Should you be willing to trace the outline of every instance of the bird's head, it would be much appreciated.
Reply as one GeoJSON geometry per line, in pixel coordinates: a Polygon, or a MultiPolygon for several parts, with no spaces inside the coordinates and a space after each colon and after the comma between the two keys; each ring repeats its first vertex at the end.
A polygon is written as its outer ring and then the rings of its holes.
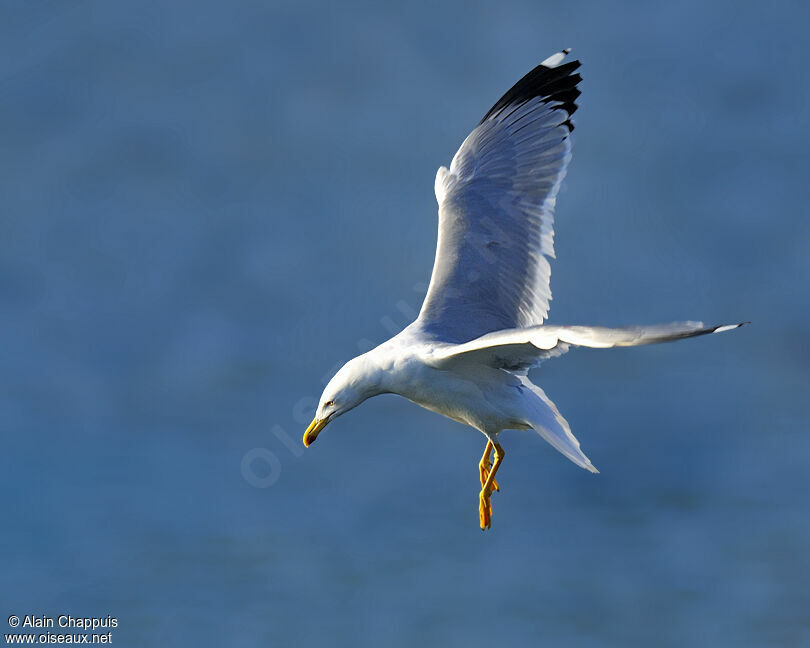
{"type": "Polygon", "coordinates": [[[329,382],[324,390],[319,402],[313,421],[306,430],[303,436],[303,443],[307,447],[313,443],[319,434],[331,421],[361,404],[366,399],[379,394],[383,391],[380,387],[380,369],[366,355],[355,358],[345,364],[329,382]]]}

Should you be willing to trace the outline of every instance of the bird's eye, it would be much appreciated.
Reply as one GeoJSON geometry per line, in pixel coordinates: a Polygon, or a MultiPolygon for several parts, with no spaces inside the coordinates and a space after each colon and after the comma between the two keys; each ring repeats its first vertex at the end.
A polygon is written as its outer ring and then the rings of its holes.
{"type": "Polygon", "coordinates": [[[324,403],[324,407],[330,407],[334,405],[334,401],[331,400],[324,403]]]}

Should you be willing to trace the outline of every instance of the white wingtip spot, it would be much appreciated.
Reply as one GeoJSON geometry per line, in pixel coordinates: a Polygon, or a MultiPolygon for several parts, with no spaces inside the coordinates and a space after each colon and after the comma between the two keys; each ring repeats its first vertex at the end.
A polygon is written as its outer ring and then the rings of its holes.
{"type": "Polygon", "coordinates": [[[724,325],[717,328],[713,333],[719,333],[735,329],[741,327],[749,322],[743,322],[743,323],[728,325],[724,325]]]}
{"type": "Polygon", "coordinates": [[[545,67],[552,68],[556,67],[563,61],[565,57],[571,50],[571,48],[567,48],[554,54],[540,63],[545,67]]]}

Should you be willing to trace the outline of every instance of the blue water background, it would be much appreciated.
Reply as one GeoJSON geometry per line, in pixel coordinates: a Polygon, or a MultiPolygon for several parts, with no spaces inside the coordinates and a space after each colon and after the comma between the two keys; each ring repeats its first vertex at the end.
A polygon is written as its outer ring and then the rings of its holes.
{"type": "Polygon", "coordinates": [[[9,613],[118,617],[113,640],[121,646],[639,646],[810,646],[810,217],[809,4],[723,2],[550,3],[90,2],[9,2],[0,11],[0,628],[9,613]],[[565,46],[584,62],[574,159],[558,201],[551,322],[614,325],[700,319],[713,323],[753,320],[752,326],[725,335],[639,349],[573,352],[545,364],[535,377],[566,416],[601,475],[581,471],[532,434],[509,432],[491,532],[477,530],[479,434],[392,396],[376,398],[330,426],[306,453],[299,440],[324,378],[339,364],[405,325],[418,306],[433,261],[436,227],[433,175],[500,94],[537,62],[565,46]]]}

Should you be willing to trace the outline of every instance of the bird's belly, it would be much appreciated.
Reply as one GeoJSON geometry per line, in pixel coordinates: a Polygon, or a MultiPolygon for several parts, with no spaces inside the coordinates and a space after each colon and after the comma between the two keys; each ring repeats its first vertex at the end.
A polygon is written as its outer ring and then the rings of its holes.
{"type": "Polygon", "coordinates": [[[406,385],[398,394],[427,409],[459,422],[472,426],[482,431],[495,432],[510,426],[501,405],[511,397],[511,389],[497,376],[498,380],[492,380],[492,376],[483,376],[489,380],[482,380],[482,376],[476,376],[477,380],[466,376],[460,376],[454,372],[442,371],[426,367],[424,373],[416,380],[406,385]]]}
{"type": "Polygon", "coordinates": [[[464,424],[474,425],[472,419],[475,418],[470,416],[471,412],[466,408],[457,403],[435,398],[435,394],[428,394],[423,396],[408,399],[424,408],[464,424]]]}

